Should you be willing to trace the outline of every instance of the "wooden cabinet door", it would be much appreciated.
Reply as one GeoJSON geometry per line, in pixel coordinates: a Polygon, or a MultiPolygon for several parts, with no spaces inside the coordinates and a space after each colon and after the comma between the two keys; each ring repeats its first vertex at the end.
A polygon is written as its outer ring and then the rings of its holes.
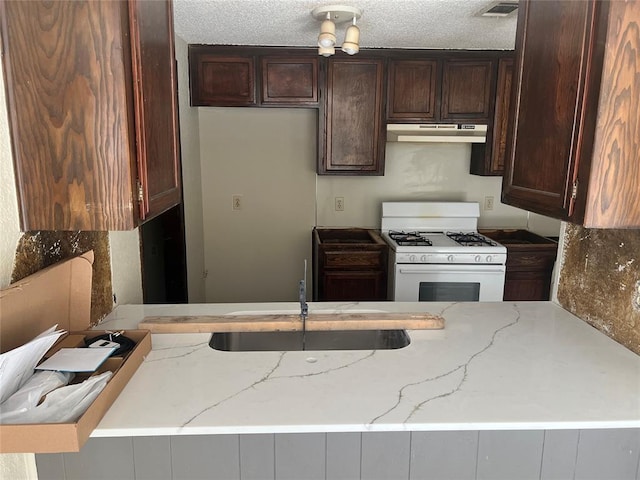
{"type": "Polygon", "coordinates": [[[384,169],[385,137],[382,106],[384,61],[379,59],[356,58],[332,58],[328,61],[327,78],[327,96],[324,107],[324,121],[320,121],[320,140],[318,174],[383,175],[384,169]]]}
{"type": "Polygon", "coordinates": [[[212,54],[206,52],[206,47],[196,47],[189,48],[190,87],[191,91],[191,105],[196,106],[252,106],[256,104],[255,60],[254,56],[239,56],[212,54]]]}
{"type": "Polygon", "coordinates": [[[358,298],[358,301],[377,301],[384,300],[384,276],[383,272],[377,271],[367,271],[339,272],[325,271],[322,280],[320,298],[330,301],[353,301],[358,298]]]}
{"type": "Polygon", "coordinates": [[[488,127],[486,144],[472,144],[472,149],[470,170],[471,174],[487,176],[501,176],[504,171],[507,141],[507,134],[511,119],[509,115],[509,107],[511,98],[513,78],[513,58],[508,57],[498,59],[497,87],[496,85],[495,106],[493,120],[488,127]]]}
{"type": "Polygon", "coordinates": [[[318,58],[292,57],[282,57],[266,56],[261,59],[262,93],[261,103],[265,105],[313,106],[318,104],[318,58]]]}
{"type": "Polygon", "coordinates": [[[494,60],[488,59],[469,60],[465,59],[445,59],[443,64],[442,91],[441,119],[453,122],[465,121],[470,122],[488,122],[492,113],[491,102],[494,79],[494,60]]]}
{"type": "Polygon", "coordinates": [[[138,180],[142,195],[139,199],[140,219],[150,218],[159,214],[181,202],[181,187],[176,69],[174,48],[172,6],[170,1],[160,3],[156,0],[130,0],[130,13],[132,48],[132,59],[134,78],[134,99],[136,118],[138,173],[138,180]]]}
{"type": "Polygon", "coordinates": [[[511,108],[513,121],[509,134],[507,159],[503,184],[502,202],[556,218],[570,219],[573,213],[575,196],[574,186],[580,162],[587,168],[590,160],[590,144],[593,136],[593,125],[589,132],[583,127],[596,112],[599,77],[598,67],[591,71],[592,62],[602,63],[594,49],[597,43],[590,26],[597,20],[599,8],[607,2],[581,1],[521,1],[519,8],[516,41],[516,57],[513,104],[511,108]]]}
{"type": "Polygon", "coordinates": [[[427,122],[436,120],[436,113],[439,106],[435,100],[440,97],[437,95],[438,64],[437,60],[393,60],[389,62],[388,77],[387,108],[387,120],[391,122],[427,122]]]}
{"type": "Polygon", "coordinates": [[[135,228],[136,207],[134,197],[135,171],[135,138],[133,110],[130,106],[131,82],[128,33],[122,30],[128,23],[127,3],[121,2],[72,1],[65,2],[8,1],[0,3],[0,20],[2,27],[3,54],[9,117],[22,230],[114,230],[135,228]]]}
{"type": "Polygon", "coordinates": [[[498,72],[496,98],[496,102],[494,116],[490,166],[489,170],[491,174],[496,174],[501,175],[504,169],[506,153],[508,128],[511,121],[509,114],[513,79],[513,68],[514,62],[513,58],[501,58],[498,64],[498,72]]]}

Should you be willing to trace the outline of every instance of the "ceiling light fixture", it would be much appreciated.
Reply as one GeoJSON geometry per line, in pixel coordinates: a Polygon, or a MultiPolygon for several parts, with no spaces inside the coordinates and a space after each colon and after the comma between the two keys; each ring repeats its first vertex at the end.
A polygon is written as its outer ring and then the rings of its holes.
{"type": "Polygon", "coordinates": [[[349,55],[353,55],[359,52],[359,39],[360,33],[359,29],[356,24],[356,18],[354,15],[352,25],[347,28],[345,36],[345,41],[343,42],[341,50],[349,55]]]}
{"type": "Polygon", "coordinates": [[[319,47],[327,49],[335,46],[336,39],[335,32],[335,23],[331,19],[331,13],[327,11],[326,19],[322,22],[320,32],[318,39],[318,45],[319,47]]]}
{"type": "Polygon", "coordinates": [[[335,27],[336,24],[351,21],[352,25],[347,28],[344,42],[341,48],[346,54],[353,55],[359,52],[359,39],[360,33],[359,29],[356,25],[356,20],[362,16],[362,10],[355,7],[340,5],[329,5],[331,6],[317,7],[311,12],[312,16],[318,21],[322,20],[320,31],[318,38],[318,55],[329,56],[334,55],[336,42],[335,27]]]}

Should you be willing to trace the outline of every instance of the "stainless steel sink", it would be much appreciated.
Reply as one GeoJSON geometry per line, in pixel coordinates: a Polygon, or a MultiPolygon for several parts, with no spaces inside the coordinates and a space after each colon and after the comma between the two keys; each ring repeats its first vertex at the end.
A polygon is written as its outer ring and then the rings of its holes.
{"type": "Polygon", "coordinates": [[[257,351],[350,350],[398,349],[409,345],[410,339],[405,330],[351,330],[347,331],[306,331],[303,339],[303,332],[237,332],[213,333],[208,346],[217,350],[238,352],[257,351]]]}

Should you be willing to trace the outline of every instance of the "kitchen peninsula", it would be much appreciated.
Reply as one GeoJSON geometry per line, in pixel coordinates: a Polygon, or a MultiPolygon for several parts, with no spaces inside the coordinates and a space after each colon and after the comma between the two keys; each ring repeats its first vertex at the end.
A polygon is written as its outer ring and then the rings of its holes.
{"type": "MultiPolygon", "coordinates": [[[[380,302],[356,304],[310,303],[310,312],[427,312],[444,316],[444,330],[410,330],[411,344],[398,350],[350,351],[224,352],[209,348],[209,333],[153,334],[153,349],[79,454],[37,455],[41,478],[57,475],[70,480],[100,466],[99,458],[121,455],[120,477],[143,478],[141,472],[166,471],[181,479],[179,472],[208,472],[209,478],[445,478],[509,478],[586,478],[637,478],[640,446],[640,357],[551,302],[491,303],[429,303],[380,302]]],[[[213,315],[250,312],[293,313],[300,307],[294,303],[264,304],[121,305],[100,325],[101,329],[133,328],[146,316],[213,315]]]]}

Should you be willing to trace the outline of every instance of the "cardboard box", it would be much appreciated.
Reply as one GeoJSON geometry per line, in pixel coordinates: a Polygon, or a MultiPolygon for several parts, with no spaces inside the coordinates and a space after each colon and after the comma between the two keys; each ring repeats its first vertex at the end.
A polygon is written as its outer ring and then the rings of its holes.
{"type": "MultiPolygon", "coordinates": [[[[84,341],[85,336],[91,338],[105,332],[97,330],[87,330],[90,326],[91,284],[93,252],[89,252],[78,257],[62,262],[40,271],[0,291],[0,351],[4,352],[27,342],[46,329],[56,324],[71,334],[62,338],[51,350],[58,348],[61,342],[77,344],[84,341]]],[[[127,330],[123,334],[137,342],[135,348],[123,357],[112,357],[105,362],[99,371],[110,370],[115,372],[102,392],[79,419],[73,423],[0,425],[0,453],[54,453],[79,451],[112,404],[140,365],[151,348],[150,332],[143,330],[127,330]]]]}

